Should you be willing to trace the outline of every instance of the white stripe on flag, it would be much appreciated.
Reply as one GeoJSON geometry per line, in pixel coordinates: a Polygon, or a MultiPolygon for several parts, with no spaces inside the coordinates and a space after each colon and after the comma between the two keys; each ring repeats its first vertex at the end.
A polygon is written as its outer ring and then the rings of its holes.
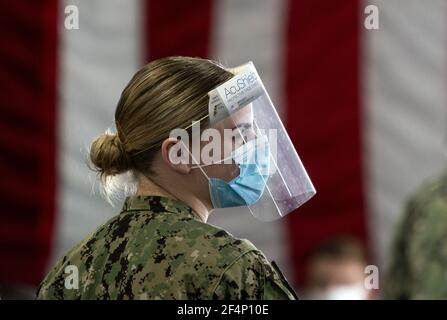
{"type": "Polygon", "coordinates": [[[441,173],[447,161],[442,152],[446,131],[447,111],[446,107],[447,69],[447,3],[443,0],[432,0],[423,2],[418,0],[399,0],[375,1],[367,0],[363,5],[374,4],[378,6],[380,15],[380,29],[375,31],[364,31],[364,72],[365,136],[366,186],[369,211],[369,224],[376,256],[380,264],[386,266],[388,258],[388,250],[397,218],[401,213],[406,199],[413,192],[427,179],[441,173]]]}
{"type": "Polygon", "coordinates": [[[60,24],[60,98],[58,112],[60,118],[58,167],[59,175],[57,197],[56,240],[54,254],[54,259],[58,257],[105,221],[121,208],[111,208],[97,193],[93,196],[91,193],[94,176],[86,167],[87,149],[95,137],[102,133],[108,128],[114,129],[114,112],[120,95],[124,87],[141,63],[142,49],[141,20],[141,1],[103,0],[88,1],[72,0],[64,0],[63,5],[75,5],[79,8],[80,30],[65,30],[63,20],[60,24]]]}

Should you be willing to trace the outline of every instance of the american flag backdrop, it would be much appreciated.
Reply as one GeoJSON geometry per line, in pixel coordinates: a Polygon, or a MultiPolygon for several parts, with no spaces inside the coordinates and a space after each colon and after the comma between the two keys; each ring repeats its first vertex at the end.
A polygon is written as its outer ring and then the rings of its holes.
{"type": "Polygon", "coordinates": [[[346,234],[359,238],[368,248],[371,261],[382,270],[386,267],[393,230],[406,198],[424,181],[443,172],[446,162],[444,155],[447,111],[447,2],[442,0],[194,0],[1,0],[0,5],[0,149],[1,176],[0,185],[0,283],[37,285],[57,258],[121,209],[109,206],[100,196],[94,174],[86,167],[88,148],[93,139],[108,128],[114,129],[114,111],[122,90],[133,74],[146,62],[169,55],[182,55],[212,58],[232,67],[250,60],[254,62],[317,190],[317,195],[296,212],[275,223],[263,223],[248,215],[240,215],[237,210],[217,211],[209,221],[251,241],[283,268],[288,278],[299,288],[303,280],[306,257],[318,243],[335,235],[346,234]],[[365,6],[375,4],[379,10],[379,30],[367,30],[364,26],[365,6]],[[68,30],[64,27],[65,9],[70,4],[79,8],[79,30],[68,30]]]}

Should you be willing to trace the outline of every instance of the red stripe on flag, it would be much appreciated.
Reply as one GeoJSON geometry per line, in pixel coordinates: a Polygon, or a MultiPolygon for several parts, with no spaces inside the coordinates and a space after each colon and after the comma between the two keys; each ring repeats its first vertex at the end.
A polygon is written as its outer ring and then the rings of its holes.
{"type": "Polygon", "coordinates": [[[211,31],[212,7],[212,0],[206,0],[191,1],[175,0],[159,1],[157,0],[147,0],[146,5],[146,35],[147,53],[146,57],[150,60],[154,60],[163,57],[174,55],[194,56],[205,57],[209,56],[209,51],[211,31]]]}
{"type": "Polygon", "coordinates": [[[288,131],[299,152],[317,191],[317,195],[307,204],[287,218],[291,243],[291,255],[299,285],[303,283],[306,257],[321,241],[336,235],[353,235],[362,240],[366,239],[362,177],[362,163],[360,121],[359,80],[359,25],[360,9],[357,1],[328,1],[301,0],[289,2],[286,57],[287,61],[286,76],[288,131]]]}
{"type": "Polygon", "coordinates": [[[0,137],[2,179],[0,183],[0,200],[2,204],[0,219],[0,282],[36,284],[41,281],[44,274],[52,245],[53,226],[55,209],[55,138],[56,122],[55,109],[56,97],[57,9],[57,1],[52,0],[38,1],[10,1],[0,2],[0,11],[4,13],[0,22],[0,64],[1,62],[0,85],[6,94],[0,96],[2,115],[0,119],[0,129],[2,133],[0,137]]]}

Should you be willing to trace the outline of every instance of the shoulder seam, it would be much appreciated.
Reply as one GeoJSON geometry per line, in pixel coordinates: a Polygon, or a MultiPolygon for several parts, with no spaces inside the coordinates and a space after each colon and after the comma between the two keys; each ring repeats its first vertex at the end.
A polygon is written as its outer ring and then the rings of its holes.
{"type": "Polygon", "coordinates": [[[211,290],[211,299],[212,297],[212,296],[221,282],[222,279],[225,274],[235,263],[241,259],[241,257],[251,252],[256,252],[260,251],[254,248],[252,248],[246,251],[245,251],[235,258],[223,271],[219,277],[218,281],[217,282],[214,286],[213,290],[211,290]]]}

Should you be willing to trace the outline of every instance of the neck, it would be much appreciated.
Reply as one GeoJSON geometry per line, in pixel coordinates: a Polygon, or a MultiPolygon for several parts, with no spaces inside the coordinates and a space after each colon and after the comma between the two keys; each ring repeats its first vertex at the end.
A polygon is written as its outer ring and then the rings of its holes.
{"type": "Polygon", "coordinates": [[[178,200],[186,204],[195,211],[203,222],[207,222],[209,215],[209,211],[207,207],[200,201],[197,198],[181,192],[169,191],[165,188],[144,176],[140,175],[138,179],[138,186],[137,195],[145,195],[166,197],[178,200]]]}

